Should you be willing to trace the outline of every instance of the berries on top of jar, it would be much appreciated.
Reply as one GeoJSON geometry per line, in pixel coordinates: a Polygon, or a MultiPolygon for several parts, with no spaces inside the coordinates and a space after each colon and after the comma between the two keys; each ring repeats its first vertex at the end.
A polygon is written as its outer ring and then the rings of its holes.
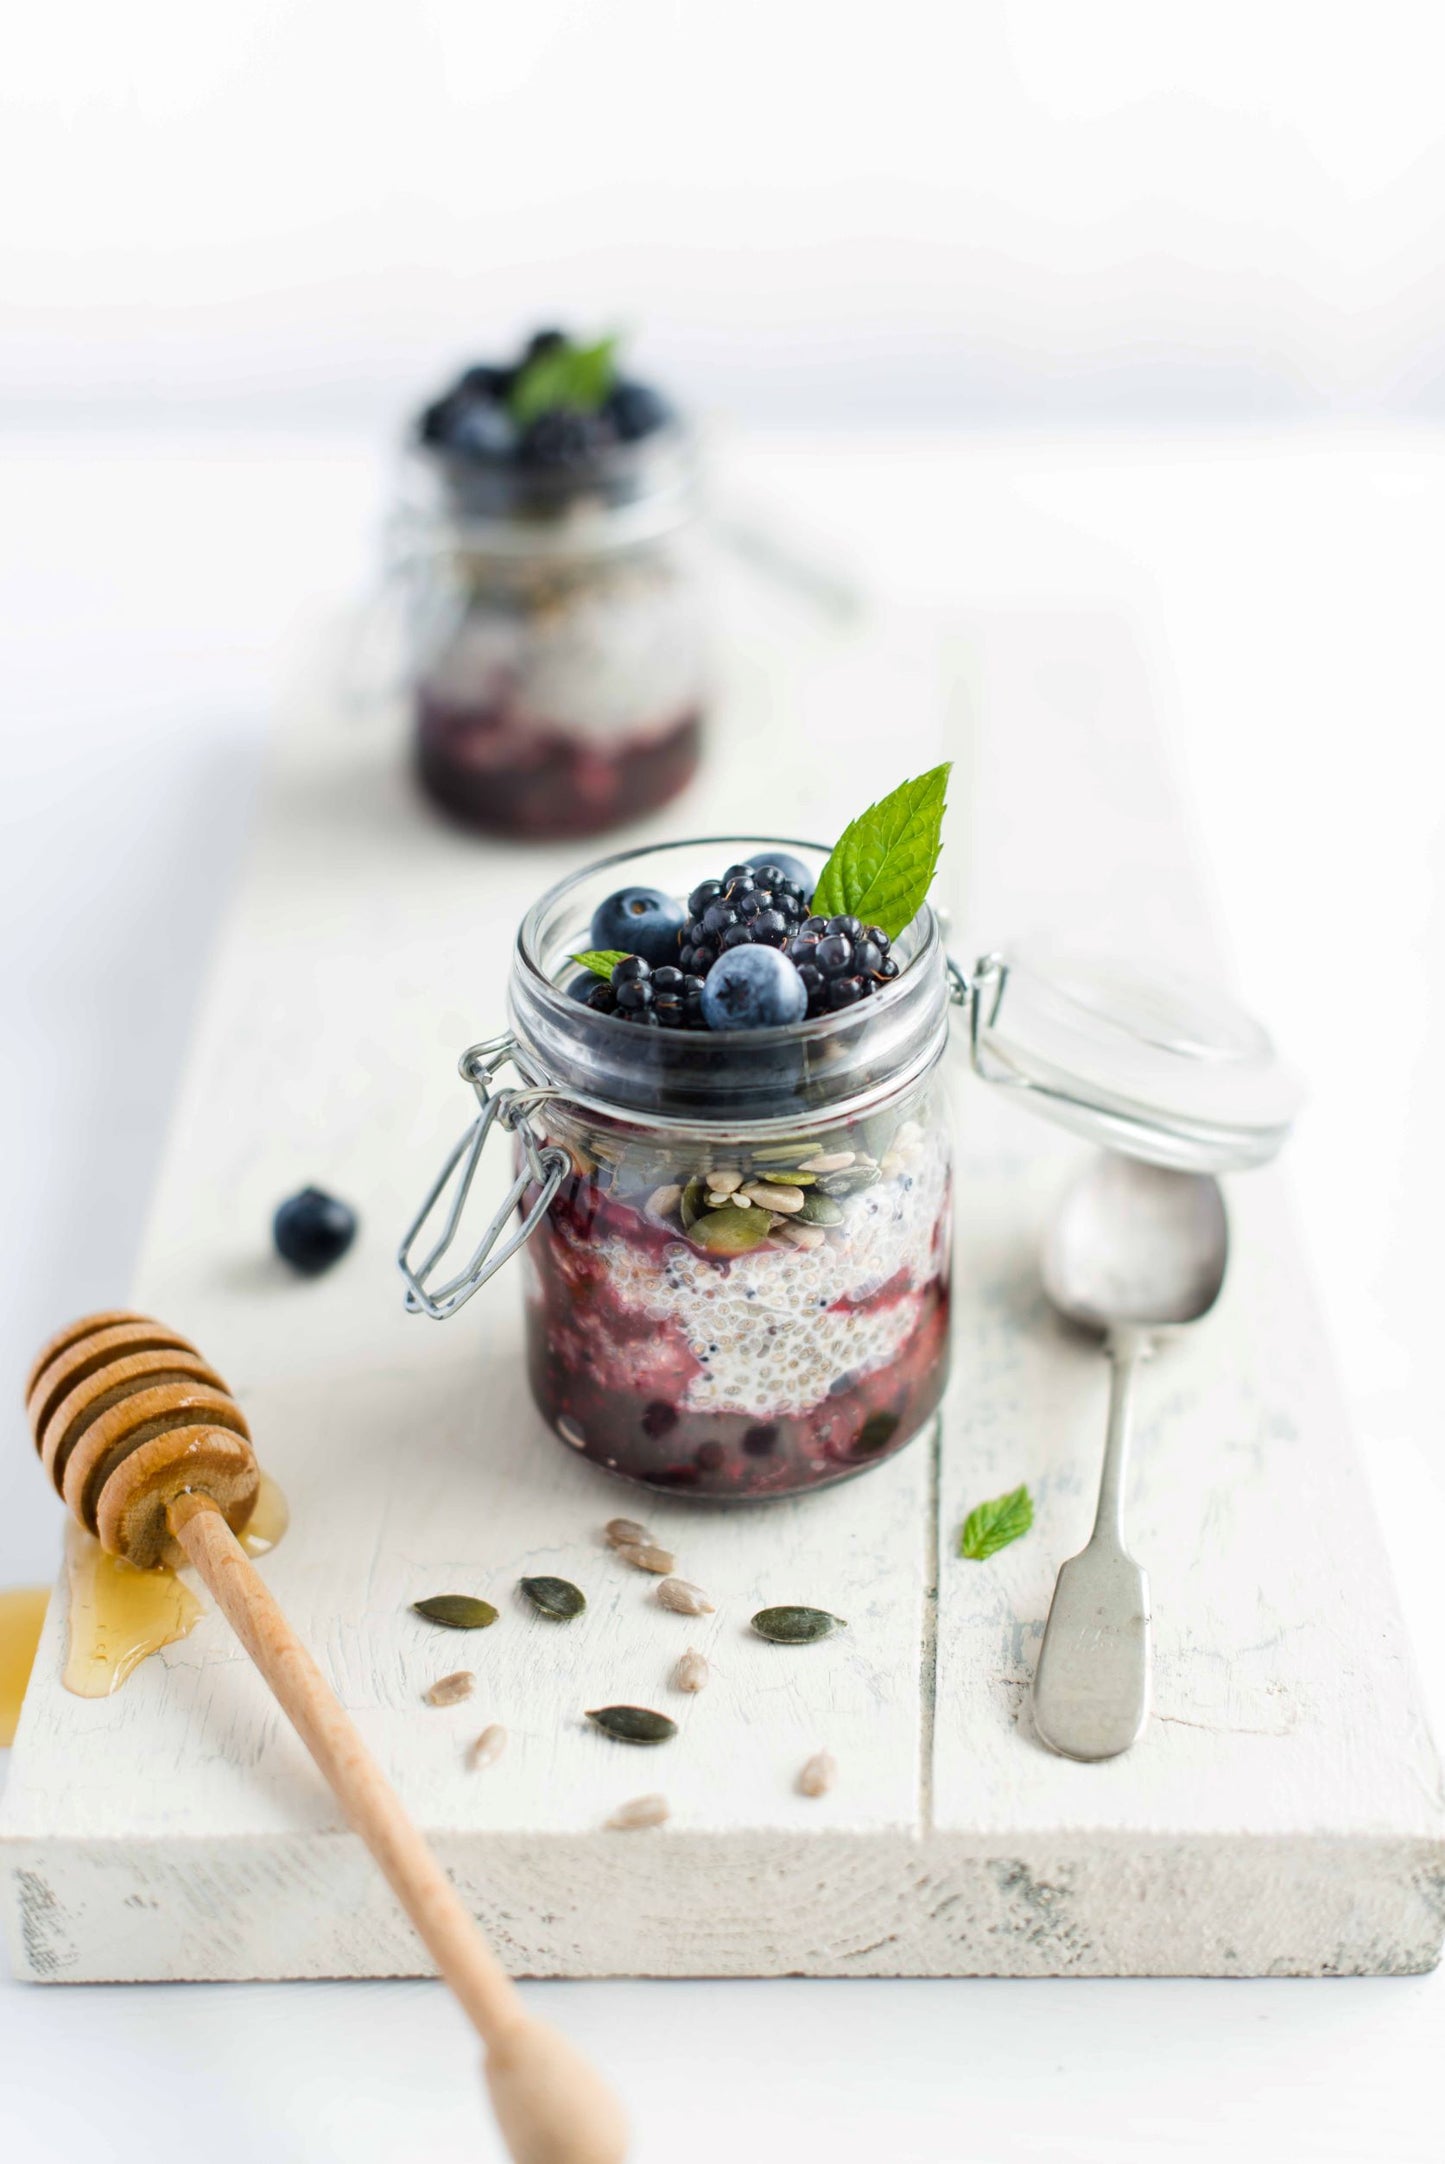
{"type": "Polygon", "coordinates": [[[948,765],[898,787],[849,826],[815,883],[801,860],[777,848],[759,852],[698,883],[683,902],[654,888],[624,888],[604,898],[589,925],[593,948],[571,957],[596,978],[591,990],[575,979],[568,992],[604,1015],[649,1027],[726,1030],[779,1028],[845,1011],[871,998],[902,973],[892,945],[924,903],[939,857],[948,765]]]}
{"type": "Polygon", "coordinates": [[[563,480],[584,477],[619,447],[631,445],[670,426],[676,415],[658,390],[618,372],[615,337],[582,344],[556,328],[535,332],[515,360],[502,365],[472,365],[417,418],[416,433],[421,444],[467,466],[502,468],[563,480]]]}

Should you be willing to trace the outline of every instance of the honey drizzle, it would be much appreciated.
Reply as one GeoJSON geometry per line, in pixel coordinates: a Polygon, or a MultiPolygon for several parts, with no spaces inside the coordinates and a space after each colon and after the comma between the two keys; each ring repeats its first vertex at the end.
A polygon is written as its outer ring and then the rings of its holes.
{"type": "Polygon", "coordinates": [[[22,1702],[30,1676],[49,1599],[48,1587],[0,1590],[0,1748],[7,1748],[14,1740],[22,1702]]]}
{"type": "MultiPolygon", "coordinates": [[[[145,1657],[187,1636],[204,1611],[201,1602],[171,1567],[146,1570],[106,1553],[95,1538],[72,1522],[67,1530],[67,1570],[69,1590],[69,1649],[63,1680],[65,1687],[81,1697],[104,1698],[119,1688],[145,1657]]],[[[262,1556],[274,1548],[288,1528],[289,1512],[284,1495],[275,1482],[263,1474],[255,1509],[239,1540],[249,1556],[262,1556]]]]}

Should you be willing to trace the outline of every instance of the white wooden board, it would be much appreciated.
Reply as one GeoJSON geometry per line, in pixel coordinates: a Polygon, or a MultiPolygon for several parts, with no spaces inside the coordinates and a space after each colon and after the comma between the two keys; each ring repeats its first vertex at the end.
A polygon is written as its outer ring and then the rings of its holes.
{"type": "MultiPolygon", "coordinates": [[[[1101,1768],[1053,1759],[1031,1736],[1026,1688],[1056,1566],[1086,1536],[1103,1414],[1103,1362],[1044,1311],[1034,1260],[1047,1203],[1079,1151],[961,1076],[956,1372],[940,1439],[820,1497],[732,1513],[643,1498],[560,1449],[532,1413],[520,1363],[519,1289],[501,1280],[445,1327],[403,1314],[392,1249],[441,1153],[468,1116],[455,1054],[502,1020],[497,958],[522,908],[575,854],[475,845],[433,823],[412,800],[389,742],[310,702],[282,737],[268,806],[212,982],[133,1299],[193,1335],[234,1383],[295,1520],[265,1572],[482,1920],[519,1972],[535,1974],[1400,1973],[1439,1957],[1445,1877],[1441,1782],[1277,1172],[1234,1182],[1235,1267],[1217,1315],[1148,1372],[1131,1512],[1133,1543],[1155,1587],[1159,1710],[1137,1750],[1101,1768]],[[270,1259],[265,1233],[276,1198],[313,1178],[356,1200],[365,1231],[342,1269],[302,1286],[270,1259]],[[701,1623],[668,1616],[598,1544],[605,1518],[637,1507],[720,1606],[701,1623]],[[952,1553],[968,1506],[1024,1478],[1039,1500],[1036,1532],[983,1568],[952,1553]],[[848,1634],[796,1655],[761,1645],[745,1628],[756,1605],[811,1600],[849,1618],[848,1634]],[[667,1706],[683,1734],[659,1752],[625,1751],[586,1726],[583,1708],[622,1697],[667,1706]],[[413,1598],[444,1589],[489,1594],[503,1618],[484,1638],[444,1640],[408,1613],[413,1598]],[[565,1633],[520,1612],[511,1587],[539,1569],[576,1578],[591,1606],[565,1633]],[[666,1830],[628,1837],[602,1829],[617,1803],[655,1789],[672,1804],[666,1830]],[[457,1664],[477,1669],[477,1698],[445,1712],[421,1704],[424,1686],[457,1664]],[[714,1663],[712,1688],[694,1700],[669,1693],[670,1665],[692,1643],[714,1663]],[[800,1762],[826,1745],[842,1769],[827,1799],[796,1794],[800,1762]],[[512,1736],[498,1767],[469,1771],[463,1746],[492,1719],[512,1736]]],[[[755,623],[733,660],[716,751],[690,797],[651,832],[782,824],[826,835],[879,783],[949,751],[960,763],[947,872],[962,956],[1035,927],[1215,967],[1191,842],[1167,778],[1140,660],[1117,628],[1089,618],[988,619],[954,627],[902,616],[836,637],[755,623]]],[[[53,1603],[0,1818],[8,1922],[21,1972],[44,1980],[410,1974],[426,1966],[412,1935],[218,1617],[144,1667],[114,1700],[83,1703],[62,1691],[64,1601],[53,1603]]]]}

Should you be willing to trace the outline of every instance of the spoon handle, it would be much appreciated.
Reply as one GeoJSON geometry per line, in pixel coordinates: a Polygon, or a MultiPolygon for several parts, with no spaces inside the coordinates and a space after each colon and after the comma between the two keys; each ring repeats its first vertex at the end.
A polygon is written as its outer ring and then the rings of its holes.
{"type": "Polygon", "coordinates": [[[1032,1686],[1034,1723],[1039,1739],[1058,1754],[1091,1762],[1121,1754],[1137,1740],[1147,1718],[1151,1676],[1150,1609],[1147,1576],[1123,1547],[1123,1504],[1135,1374],[1149,1347],[1146,1333],[1118,1330],[1107,1345],[1112,1369],[1108,1427],[1094,1529],[1087,1547],[1060,1568],[1032,1686]]]}

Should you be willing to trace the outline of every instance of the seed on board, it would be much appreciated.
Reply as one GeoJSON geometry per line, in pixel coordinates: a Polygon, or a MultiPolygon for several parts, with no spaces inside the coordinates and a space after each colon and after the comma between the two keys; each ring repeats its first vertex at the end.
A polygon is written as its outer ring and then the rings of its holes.
{"type": "Polygon", "coordinates": [[[640,1543],[636,1544],[620,1544],[616,1551],[620,1559],[637,1569],[663,1576],[671,1574],[675,1569],[676,1558],[669,1552],[652,1544],[640,1543]]]}
{"type": "Polygon", "coordinates": [[[783,1605],[761,1609],[751,1619],[751,1627],[760,1636],[772,1643],[794,1645],[815,1643],[847,1626],[844,1620],[819,1609],[803,1606],[783,1605]]]}
{"type": "Polygon", "coordinates": [[[468,1754],[471,1766],[476,1770],[495,1764],[505,1750],[508,1738],[506,1729],[499,1724],[490,1724],[475,1740],[468,1754]]]}
{"type": "Polygon", "coordinates": [[[665,1798],[657,1793],[636,1798],[622,1805],[605,1823],[610,1830],[637,1830],[659,1826],[666,1822],[671,1813],[665,1798]]]}
{"type": "Polygon", "coordinates": [[[468,1630],[488,1627],[497,1620],[498,1610],[486,1601],[460,1594],[443,1594],[412,1603],[414,1611],[427,1620],[448,1628],[468,1630]]]}
{"type": "Polygon", "coordinates": [[[710,1679],[709,1665],[705,1657],[694,1649],[687,1649],[679,1659],[675,1667],[672,1680],[674,1688],[688,1694],[698,1693],[706,1687],[710,1679]]]}
{"type": "Polygon", "coordinates": [[[809,1797],[819,1797],[829,1792],[835,1784],[838,1770],[836,1760],[826,1749],[817,1753],[804,1764],[797,1777],[797,1787],[800,1793],[809,1797]]]}
{"type": "Polygon", "coordinates": [[[652,1192],[646,1205],[646,1213],[653,1218],[662,1219],[669,1217],[677,1210],[681,1200],[682,1188],[676,1184],[665,1184],[652,1192]]]}
{"type": "Polygon", "coordinates": [[[677,1613],[694,1617],[715,1612],[715,1603],[698,1587],[677,1577],[668,1576],[661,1581],[657,1588],[657,1600],[663,1607],[677,1613]]]}
{"type": "Polygon", "coordinates": [[[582,1613],[586,1606],[585,1595],[570,1581],[550,1576],[524,1577],[519,1582],[519,1590],[540,1614],[552,1620],[567,1621],[582,1613]]]}
{"type": "Polygon", "coordinates": [[[667,1716],[646,1708],[626,1705],[615,1705],[587,1711],[586,1718],[615,1740],[638,1745],[659,1744],[677,1734],[677,1724],[667,1716]]]}
{"type": "Polygon", "coordinates": [[[624,1517],[617,1517],[608,1522],[604,1529],[604,1535],[609,1545],[616,1547],[646,1545],[651,1543],[652,1537],[648,1528],[640,1522],[624,1517]]]}
{"type": "Polygon", "coordinates": [[[732,1193],[742,1185],[742,1175],[740,1171],[729,1169],[716,1169],[706,1175],[709,1190],[725,1196],[732,1193]]]}
{"type": "Polygon", "coordinates": [[[851,1151],[842,1151],[818,1153],[802,1161],[800,1169],[818,1174],[842,1171],[852,1166],[855,1161],[855,1153],[851,1151]]]}
{"type": "Polygon", "coordinates": [[[763,1182],[751,1182],[743,1191],[751,1202],[771,1211],[786,1214],[801,1210],[804,1204],[804,1193],[799,1189],[763,1182]]]}
{"type": "Polygon", "coordinates": [[[471,1696],[475,1686],[475,1675],[468,1671],[457,1671],[439,1679],[423,1694],[426,1704],[437,1707],[450,1706],[471,1696]]]}

